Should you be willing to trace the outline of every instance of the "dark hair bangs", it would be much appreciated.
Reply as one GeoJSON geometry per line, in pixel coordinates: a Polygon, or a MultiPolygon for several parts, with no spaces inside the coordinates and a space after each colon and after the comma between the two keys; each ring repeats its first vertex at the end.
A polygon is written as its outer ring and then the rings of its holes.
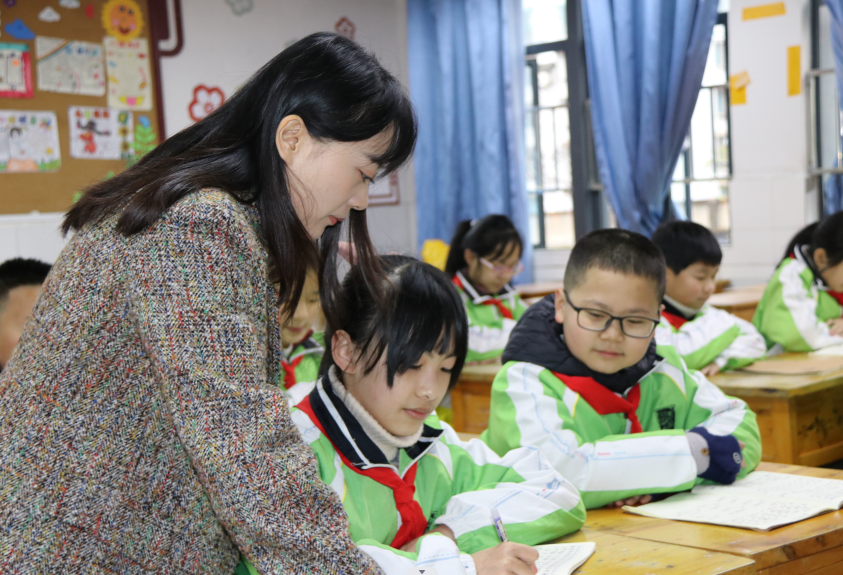
{"type": "Polygon", "coordinates": [[[464,250],[469,249],[480,257],[495,260],[512,252],[511,247],[514,243],[523,254],[523,242],[519,233],[510,219],[504,215],[492,214],[477,220],[465,220],[459,223],[451,242],[445,269],[446,273],[451,276],[468,265],[464,257],[464,250]]]}
{"type": "Polygon", "coordinates": [[[722,252],[719,243],[713,233],[707,228],[694,222],[686,221],[673,221],[661,225],[653,234],[652,240],[664,255],[667,267],[677,274],[693,264],[700,263],[712,266],[720,266],[722,259],[722,252]]]}

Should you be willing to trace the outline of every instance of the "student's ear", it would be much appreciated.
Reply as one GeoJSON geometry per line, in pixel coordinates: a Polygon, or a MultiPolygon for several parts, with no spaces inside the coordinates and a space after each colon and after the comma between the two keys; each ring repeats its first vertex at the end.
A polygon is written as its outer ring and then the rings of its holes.
{"type": "Polygon", "coordinates": [[[827,253],[824,248],[816,248],[813,254],[813,259],[819,270],[823,270],[828,267],[828,262],[829,262],[827,253]]]}
{"type": "Polygon", "coordinates": [[[475,266],[478,260],[477,255],[470,249],[466,248],[464,251],[464,258],[470,269],[475,266]]]}
{"type": "Polygon", "coordinates": [[[564,288],[558,288],[555,293],[554,307],[555,311],[555,322],[562,324],[564,319],[563,312],[565,303],[565,299],[564,288]]]}
{"type": "Polygon", "coordinates": [[[287,165],[292,164],[296,156],[301,153],[303,147],[310,136],[304,122],[300,116],[296,115],[289,115],[282,119],[277,128],[275,141],[278,152],[282,159],[287,165]]]}
{"type": "Polygon", "coordinates": [[[659,314],[663,313],[665,309],[665,305],[663,304],[662,303],[659,307],[659,314]]]}
{"type": "Polygon", "coordinates": [[[332,356],[337,367],[345,373],[354,374],[356,366],[356,347],[347,332],[343,330],[338,330],[332,335],[331,346],[332,356]]]}

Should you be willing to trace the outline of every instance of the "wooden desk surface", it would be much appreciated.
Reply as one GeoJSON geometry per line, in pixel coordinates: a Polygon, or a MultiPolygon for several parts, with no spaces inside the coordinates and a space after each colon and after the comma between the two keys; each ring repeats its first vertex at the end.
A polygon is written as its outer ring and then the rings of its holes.
{"type": "Polygon", "coordinates": [[[502,366],[499,360],[495,362],[481,365],[471,365],[465,366],[460,374],[459,382],[478,382],[491,384],[498,372],[502,366]]]}
{"type": "MultiPolygon", "coordinates": [[[[625,513],[618,509],[589,510],[585,527],[589,530],[607,531],[628,537],[737,555],[754,561],[760,575],[777,575],[807,573],[818,575],[843,573],[843,511],[830,513],[767,532],[649,518],[625,513]]],[[[843,471],[768,463],[760,463],[759,470],[838,479],[843,479],[843,471]]]]}
{"type": "MultiPolygon", "coordinates": [[[[709,379],[727,394],[743,397],[761,396],[768,397],[781,397],[790,398],[817,392],[843,384],[843,369],[814,375],[788,375],[760,374],[738,371],[720,373],[709,379]]],[[[803,353],[782,354],[781,358],[794,359],[808,356],[803,353]]]]}
{"type": "Polygon", "coordinates": [[[571,543],[592,542],[596,544],[595,553],[574,573],[578,575],[641,575],[645,574],[698,575],[718,575],[722,574],[739,575],[751,575],[756,573],[754,562],[750,559],[728,554],[622,536],[613,533],[586,528],[559,539],[553,543],[571,543]]]}
{"type": "Polygon", "coordinates": [[[708,303],[713,306],[718,308],[731,307],[746,305],[757,305],[763,294],[766,285],[756,285],[715,293],[709,298],[708,303]]]}
{"type": "Polygon", "coordinates": [[[540,282],[528,284],[522,284],[514,286],[515,292],[516,290],[523,299],[531,298],[542,297],[554,292],[564,286],[560,280],[555,282],[540,282]]]}

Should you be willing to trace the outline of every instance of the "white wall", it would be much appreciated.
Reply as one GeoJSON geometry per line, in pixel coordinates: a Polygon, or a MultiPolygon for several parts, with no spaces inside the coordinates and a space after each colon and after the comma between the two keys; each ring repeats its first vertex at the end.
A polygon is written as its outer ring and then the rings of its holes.
{"type": "MultiPolygon", "coordinates": [[[[408,86],[406,42],[406,0],[254,0],[251,11],[236,16],[224,0],[182,0],[184,35],[184,48],[177,57],[163,59],[161,69],[165,119],[168,134],[172,134],[192,123],[187,111],[196,85],[217,86],[228,96],[262,65],[292,42],[316,31],[333,30],[336,22],[345,15],[356,25],[356,40],[375,53],[383,64],[408,86]]],[[[0,261],[17,256],[38,257],[53,262],[65,244],[56,231],[61,220],[60,214],[0,216],[0,261]]],[[[414,253],[416,242],[415,195],[412,166],[407,166],[399,175],[401,202],[396,206],[371,207],[368,211],[369,225],[374,241],[381,250],[414,253]]]]}

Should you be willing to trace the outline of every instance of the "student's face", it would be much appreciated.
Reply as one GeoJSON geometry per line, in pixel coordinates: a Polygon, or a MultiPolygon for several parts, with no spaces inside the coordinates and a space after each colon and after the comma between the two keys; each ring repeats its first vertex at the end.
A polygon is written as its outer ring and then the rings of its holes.
{"type": "Polygon", "coordinates": [[[478,255],[467,248],[464,253],[468,269],[469,278],[475,286],[479,286],[493,294],[500,292],[506,284],[512,280],[521,257],[521,250],[514,243],[509,245],[502,251],[500,256],[493,259],[489,257],[482,258],[494,266],[507,269],[499,269],[491,268],[483,263],[478,255]]]}
{"type": "Polygon", "coordinates": [[[716,289],[716,276],[719,270],[719,266],[714,266],[698,262],[687,267],[677,274],[667,267],[666,276],[666,294],[683,305],[696,309],[701,308],[716,289]]]}
{"type": "Polygon", "coordinates": [[[368,206],[369,184],[376,175],[379,168],[371,159],[382,154],[389,144],[390,134],[385,132],[367,140],[356,142],[321,142],[310,136],[302,120],[297,116],[287,116],[279,125],[276,135],[276,146],[287,168],[292,201],[297,214],[313,239],[318,239],[327,227],[346,219],[352,209],[363,210],[368,206]]]}
{"type": "Polygon", "coordinates": [[[826,250],[822,248],[817,248],[814,253],[814,260],[819,269],[823,280],[832,291],[839,292],[843,292],[843,261],[833,266],[829,266],[829,261],[826,250]]]}
{"type": "MultiPolygon", "coordinates": [[[[432,413],[447,393],[451,374],[456,362],[455,356],[444,356],[437,353],[424,353],[416,366],[404,373],[395,375],[392,388],[387,387],[386,350],[371,373],[363,374],[365,361],[356,361],[356,356],[349,356],[341,349],[342,344],[336,345],[338,338],[348,337],[345,332],[338,331],[331,342],[336,364],[343,370],[346,387],[351,394],[381,426],[393,435],[406,436],[416,433],[423,424],[424,419],[432,413]]],[[[357,354],[352,344],[348,352],[357,354]]]]}
{"type": "Polygon", "coordinates": [[[11,357],[19,341],[26,323],[31,313],[37,298],[41,290],[41,286],[21,286],[10,290],[4,303],[0,303],[0,368],[4,368],[11,357]]]}
{"type": "MultiPolygon", "coordinates": [[[[618,321],[613,321],[607,329],[601,332],[589,331],[579,326],[576,312],[566,301],[563,291],[558,289],[555,301],[556,321],[563,324],[565,341],[572,354],[593,370],[600,373],[611,374],[638,363],[644,356],[653,337],[633,338],[624,334],[618,321]]],[[[586,271],[583,281],[568,292],[571,302],[574,306],[601,310],[615,316],[640,316],[658,320],[660,304],[655,284],[652,280],[634,275],[593,268],[586,271]]]]}
{"type": "Polygon", "coordinates": [[[282,344],[286,347],[292,344],[296,344],[303,340],[307,334],[312,328],[318,317],[321,309],[318,277],[316,271],[309,271],[302,292],[301,297],[294,313],[281,327],[282,344]]]}

